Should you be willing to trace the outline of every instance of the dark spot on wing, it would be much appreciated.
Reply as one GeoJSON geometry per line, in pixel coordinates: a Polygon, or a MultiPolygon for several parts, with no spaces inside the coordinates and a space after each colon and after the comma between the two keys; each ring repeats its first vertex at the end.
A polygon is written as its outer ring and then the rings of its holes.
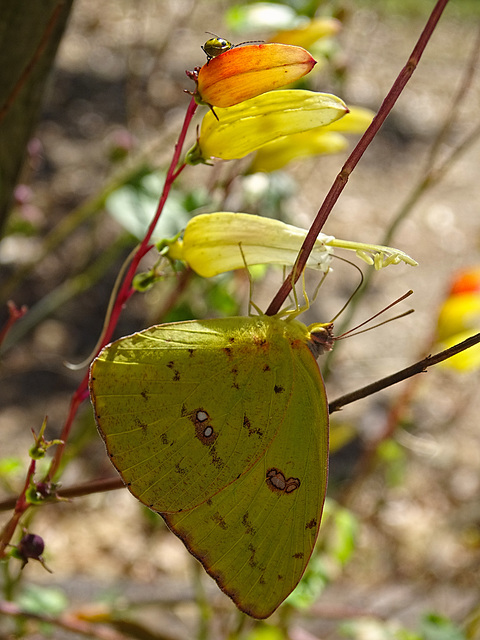
{"type": "Polygon", "coordinates": [[[255,547],[250,543],[248,546],[248,548],[250,552],[250,557],[248,561],[249,565],[252,567],[256,567],[258,563],[255,559],[256,551],[255,547]]]}
{"type": "Polygon", "coordinates": [[[246,512],[243,517],[242,520],[242,525],[243,525],[245,529],[245,533],[249,535],[255,535],[256,532],[252,524],[249,519],[249,514],[250,513],[246,512]]]}
{"type": "Polygon", "coordinates": [[[227,530],[229,528],[228,527],[223,517],[217,512],[211,518],[213,522],[217,525],[223,530],[227,530]]]}
{"type": "Polygon", "coordinates": [[[188,471],[186,468],[180,466],[180,463],[177,463],[174,467],[175,472],[179,474],[180,475],[186,475],[188,471]]]}
{"type": "Polygon", "coordinates": [[[248,435],[251,436],[255,435],[261,437],[263,436],[263,432],[260,428],[256,427],[253,427],[250,421],[246,415],[244,415],[243,423],[243,427],[247,429],[248,431],[248,435]]]}

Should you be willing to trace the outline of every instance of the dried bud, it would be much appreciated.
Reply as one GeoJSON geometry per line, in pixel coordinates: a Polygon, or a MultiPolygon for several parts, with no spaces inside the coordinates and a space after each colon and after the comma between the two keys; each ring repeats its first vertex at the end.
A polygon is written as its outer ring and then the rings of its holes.
{"type": "Polygon", "coordinates": [[[51,573],[51,570],[46,566],[42,556],[45,546],[43,538],[37,534],[25,533],[15,550],[15,556],[23,561],[22,568],[26,565],[29,559],[38,560],[47,571],[51,573]]]}

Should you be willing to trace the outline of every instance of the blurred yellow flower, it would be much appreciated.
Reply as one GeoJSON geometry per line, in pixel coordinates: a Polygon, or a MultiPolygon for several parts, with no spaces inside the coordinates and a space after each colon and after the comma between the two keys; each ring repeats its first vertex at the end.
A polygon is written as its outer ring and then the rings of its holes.
{"type": "MultiPolygon", "coordinates": [[[[438,343],[438,348],[442,350],[451,347],[480,332],[480,268],[472,267],[460,271],[456,274],[447,297],[441,306],[438,317],[436,331],[436,339],[438,343]]],[[[441,366],[459,371],[467,372],[477,369],[480,365],[480,345],[476,345],[441,363],[441,366]]]]}
{"type": "Polygon", "coordinates": [[[320,39],[326,37],[330,37],[337,34],[341,27],[341,22],[333,18],[326,17],[311,20],[295,28],[281,31],[275,33],[270,40],[275,42],[293,45],[297,45],[307,49],[320,39]]]}

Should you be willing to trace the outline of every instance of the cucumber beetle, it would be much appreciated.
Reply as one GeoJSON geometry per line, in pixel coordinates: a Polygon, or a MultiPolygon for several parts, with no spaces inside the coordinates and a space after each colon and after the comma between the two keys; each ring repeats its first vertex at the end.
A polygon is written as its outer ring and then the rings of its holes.
{"type": "Polygon", "coordinates": [[[203,46],[201,47],[207,57],[207,65],[212,58],[216,57],[229,50],[246,44],[262,42],[264,41],[246,41],[235,45],[223,38],[222,38],[211,32],[206,32],[215,37],[207,40],[203,46]]]}

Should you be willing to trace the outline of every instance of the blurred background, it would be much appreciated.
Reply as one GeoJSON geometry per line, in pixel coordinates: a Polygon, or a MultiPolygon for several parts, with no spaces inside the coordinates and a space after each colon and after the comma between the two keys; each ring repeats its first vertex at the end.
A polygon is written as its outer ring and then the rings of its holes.
{"type": "MultiPolygon", "coordinates": [[[[188,102],[193,85],[184,72],[206,62],[201,47],[212,32],[233,42],[275,39],[276,33],[320,19],[330,19],[331,31],[307,46],[319,63],[301,87],[336,94],[347,103],[376,111],[409,56],[434,5],[433,1],[353,0],[258,3],[209,0],[141,0],[137,2],[77,0],[72,5],[52,71],[45,86],[37,123],[29,132],[25,158],[10,199],[3,193],[4,224],[0,250],[1,320],[5,322],[7,299],[30,309],[3,341],[0,377],[0,500],[16,496],[23,486],[32,436],[48,415],[47,438],[59,437],[72,395],[85,373],[64,366],[85,359],[96,344],[117,273],[153,214],[188,102]]],[[[266,623],[254,623],[238,612],[164,524],[124,490],[90,495],[36,509],[23,524],[46,540],[45,559],[53,574],[31,561],[20,574],[18,561],[3,573],[4,597],[39,612],[69,612],[77,619],[111,626],[122,637],[141,638],[479,638],[480,484],[478,357],[476,353],[452,366],[443,366],[349,406],[332,416],[332,459],[325,525],[302,592],[266,623]]],[[[415,314],[336,344],[331,357],[320,361],[330,401],[399,370],[480,327],[479,16],[478,2],[450,1],[413,78],[350,180],[323,231],[342,239],[397,246],[419,262],[416,268],[401,264],[375,272],[369,284],[334,325],[353,327],[410,289],[415,293],[397,312],[414,307],[415,314]]],[[[254,171],[252,159],[186,168],[176,185],[157,237],[172,237],[194,214],[215,211],[241,211],[274,217],[307,229],[359,135],[340,153],[298,159],[276,172],[254,171]]],[[[170,270],[149,292],[132,297],[119,323],[116,338],[161,321],[248,313],[249,281],[243,271],[206,280],[193,276],[180,292],[177,278],[170,270]]],[[[64,487],[114,475],[86,401],[78,416],[67,450],[61,482],[64,487]]],[[[357,269],[337,260],[304,321],[326,322],[336,315],[360,282],[357,269]]],[[[49,630],[0,615],[0,638],[75,638],[77,634],[54,626],[49,630]]],[[[254,270],[253,300],[264,310],[282,282],[281,269],[254,270]]],[[[13,66],[22,48],[4,31],[3,60],[13,66]]],[[[309,272],[306,289],[313,292],[319,277],[309,272]]],[[[199,108],[194,124],[200,123],[206,108],[199,108]]],[[[0,158],[11,173],[5,147],[0,158]]],[[[196,141],[192,126],[186,149],[196,141]]],[[[352,257],[366,275],[371,269],[352,257]]],[[[3,503],[2,523],[10,516],[3,503]]]]}

